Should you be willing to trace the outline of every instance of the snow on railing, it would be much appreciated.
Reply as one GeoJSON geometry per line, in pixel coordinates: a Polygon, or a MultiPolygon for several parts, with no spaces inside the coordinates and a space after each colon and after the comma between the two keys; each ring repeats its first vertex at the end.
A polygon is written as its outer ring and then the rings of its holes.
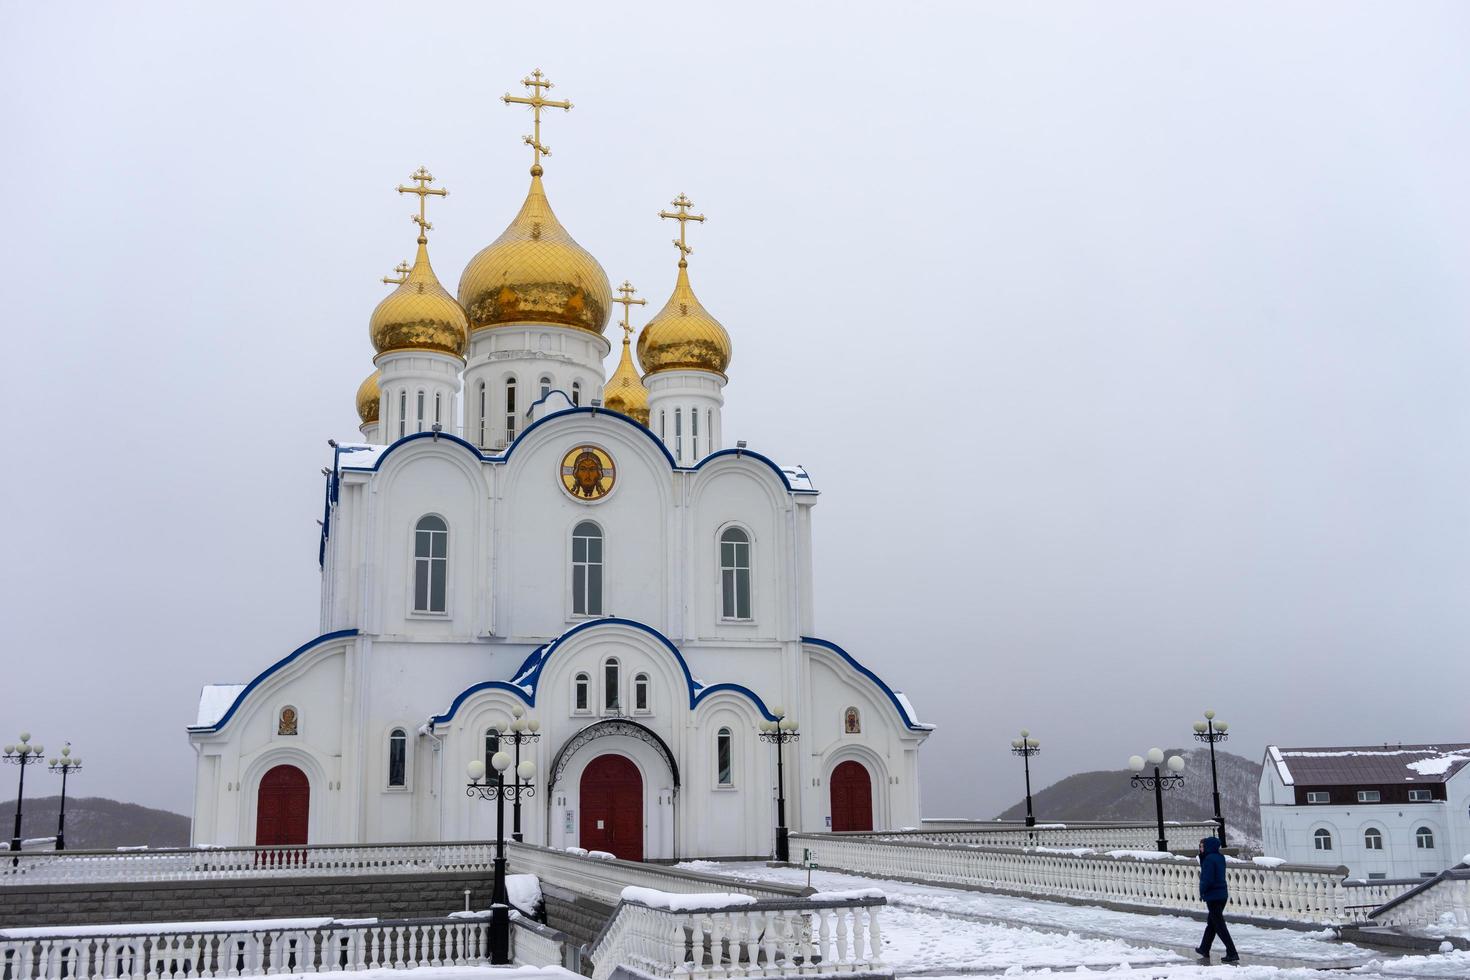
{"type": "Polygon", "coordinates": [[[117,851],[22,852],[10,861],[0,863],[0,886],[97,882],[130,882],[272,877],[373,875],[443,871],[488,871],[493,867],[494,841],[457,842],[243,847],[218,847],[117,851]]]}
{"type": "Polygon", "coordinates": [[[1419,883],[1405,893],[1369,913],[1372,923],[1439,938],[1454,935],[1470,938],[1470,866],[1463,864],[1419,883]]]}
{"type": "MultiPolygon", "coordinates": [[[[923,840],[944,843],[975,844],[989,846],[1019,846],[1086,847],[1098,849],[1145,849],[1154,847],[1158,836],[1156,824],[1108,824],[1090,823],[1040,824],[1029,828],[1014,823],[990,825],[978,823],[958,827],[958,822],[947,822],[955,825],[909,830],[863,834],[874,839],[901,841],[923,840]]],[[[1200,839],[1214,834],[1218,826],[1212,821],[1190,821],[1165,824],[1166,836],[1179,847],[1192,847],[1200,839]]]]}
{"type": "MultiPolygon", "coordinates": [[[[427,967],[480,966],[489,964],[489,923],[486,912],[480,916],[386,921],[366,920],[296,919],[15,929],[0,931],[0,976],[18,980],[171,980],[178,978],[235,977],[427,967]]],[[[569,976],[560,970],[561,949],[549,949],[533,929],[513,928],[512,935],[515,962],[549,968],[547,976],[569,976]]]]}
{"type": "Polygon", "coordinates": [[[609,923],[588,948],[593,980],[607,980],[618,967],[659,978],[780,977],[856,973],[872,976],[893,976],[882,960],[882,941],[878,910],[887,900],[878,892],[816,895],[809,899],[750,902],[747,896],[729,896],[731,901],[701,907],[697,901],[720,896],[660,893],[639,889],[619,902],[609,923]]]}
{"type": "MultiPolygon", "coordinates": [[[[582,854],[524,843],[510,843],[507,847],[509,865],[513,871],[533,874],[543,882],[550,882],[610,906],[616,905],[621,900],[623,888],[637,886],[681,894],[702,893],[727,890],[732,886],[729,878],[664,866],[614,859],[601,859],[582,854]]],[[[800,897],[801,888],[770,882],[757,883],[741,882],[739,887],[742,892],[763,899],[783,899],[800,897]]]]}
{"type": "MultiPolygon", "coordinates": [[[[1041,897],[1051,896],[1182,911],[1200,911],[1198,860],[1145,850],[1101,852],[1039,848],[1000,847],[824,834],[792,834],[793,847],[810,848],[812,859],[821,867],[867,875],[985,887],[1041,897]]],[[[1233,915],[1326,924],[1362,921],[1367,915],[1366,903],[1376,901],[1397,886],[1384,882],[1348,883],[1343,868],[1291,864],[1230,862],[1226,867],[1233,915]]]]}

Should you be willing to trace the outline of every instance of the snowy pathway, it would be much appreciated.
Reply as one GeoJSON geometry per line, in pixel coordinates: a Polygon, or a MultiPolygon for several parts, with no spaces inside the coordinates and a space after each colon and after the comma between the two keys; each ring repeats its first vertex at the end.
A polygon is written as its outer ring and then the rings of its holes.
{"type": "MultiPolygon", "coordinates": [[[[889,895],[889,907],[882,918],[889,961],[900,977],[1043,975],[1047,972],[1105,972],[1111,980],[1218,976],[1217,967],[1198,967],[1191,951],[1200,938],[1203,923],[1187,917],[1125,912],[822,871],[812,872],[812,885],[824,890],[880,887],[889,895]]],[[[1232,968],[1231,980],[1322,978],[1322,969],[1360,978],[1405,976],[1470,979],[1470,955],[1395,957],[1334,940],[1331,930],[1310,932],[1239,925],[1231,928],[1248,966],[1232,968]]],[[[792,868],[771,868],[761,863],[727,863],[691,861],[681,867],[750,880],[805,884],[806,872],[792,868]]]]}

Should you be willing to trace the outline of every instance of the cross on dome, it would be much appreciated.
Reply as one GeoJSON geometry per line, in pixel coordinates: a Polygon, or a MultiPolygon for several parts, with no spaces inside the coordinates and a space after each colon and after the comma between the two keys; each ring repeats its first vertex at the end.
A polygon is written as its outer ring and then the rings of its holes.
{"type": "Polygon", "coordinates": [[[624,331],[624,345],[628,344],[628,339],[632,331],[630,314],[632,305],[646,305],[647,300],[642,298],[633,298],[636,290],[629,281],[625,279],[624,283],[618,288],[618,292],[623,295],[614,298],[614,302],[624,305],[624,315],[620,325],[624,331]]]}
{"type": "Polygon", "coordinates": [[[420,228],[419,242],[426,242],[426,232],[434,227],[426,218],[426,203],[428,195],[447,197],[448,191],[443,188],[432,188],[428,186],[435,178],[422,165],[409,178],[418,183],[417,187],[397,185],[397,193],[411,193],[419,195],[419,213],[410,217],[420,228]]]}
{"type": "Polygon", "coordinates": [[[670,219],[679,221],[679,238],[672,242],[681,252],[680,265],[684,267],[688,255],[692,253],[692,247],[687,245],[686,238],[686,223],[690,221],[705,222],[707,217],[702,214],[695,215],[688,213],[693,204],[682,191],[671,203],[676,208],[675,212],[660,210],[658,214],[661,219],[670,219]]]}
{"type": "Polygon", "coordinates": [[[400,285],[407,281],[411,268],[405,259],[405,261],[400,261],[393,271],[397,276],[386,276],[382,278],[382,283],[400,285]]]}
{"type": "Polygon", "coordinates": [[[533,166],[530,172],[538,177],[542,172],[541,157],[551,155],[551,149],[541,142],[541,109],[546,108],[558,108],[568,111],[574,106],[570,101],[549,100],[543,97],[542,91],[551,89],[555,85],[545,77],[539,68],[532,72],[530,76],[522,79],[522,84],[532,91],[529,97],[513,96],[507,93],[502,97],[504,103],[529,105],[533,112],[533,135],[523,136],[523,141],[533,148],[533,166]]]}

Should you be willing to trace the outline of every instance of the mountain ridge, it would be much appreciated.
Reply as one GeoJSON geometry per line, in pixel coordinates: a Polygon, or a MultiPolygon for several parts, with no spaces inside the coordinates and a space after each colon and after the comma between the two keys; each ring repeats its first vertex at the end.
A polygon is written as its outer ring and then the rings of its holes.
{"type": "MultiPolygon", "coordinates": [[[[171,811],[99,797],[68,797],[66,804],[66,844],[68,850],[108,849],[131,846],[180,847],[189,845],[191,818],[171,811]]],[[[48,796],[24,799],[22,835],[27,839],[49,837],[56,834],[60,796],[48,796]]],[[[8,830],[13,828],[16,801],[12,799],[0,804],[0,825],[8,830]]]]}

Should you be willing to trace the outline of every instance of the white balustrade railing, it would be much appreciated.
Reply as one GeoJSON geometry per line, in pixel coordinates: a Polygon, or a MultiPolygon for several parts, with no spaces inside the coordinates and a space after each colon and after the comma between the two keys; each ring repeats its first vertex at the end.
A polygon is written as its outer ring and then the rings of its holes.
{"type": "MultiPolygon", "coordinates": [[[[809,848],[814,861],[821,867],[867,875],[983,887],[1041,897],[1059,897],[1181,911],[1202,910],[1198,892],[1199,866],[1196,859],[1148,853],[1111,855],[1101,852],[1072,853],[1038,848],[996,847],[911,840],[899,841],[847,835],[792,834],[792,847],[809,848]]],[[[1410,886],[1372,881],[1372,889],[1345,881],[1343,868],[1282,864],[1273,866],[1231,862],[1226,867],[1232,915],[1325,924],[1366,920],[1370,904],[1396,888],[1403,892],[1410,886]]]]}
{"type": "MultiPolygon", "coordinates": [[[[706,893],[731,890],[730,878],[659,865],[613,859],[602,860],[584,855],[525,843],[508,843],[508,863],[513,872],[534,874],[541,880],[569,889],[610,906],[619,903],[624,887],[635,886],[682,894],[706,893]]],[[[742,882],[737,890],[760,899],[796,898],[802,894],[802,888],[771,882],[742,882]]]]}
{"type": "MultiPolygon", "coordinates": [[[[359,971],[366,969],[410,969],[420,967],[482,966],[489,964],[489,920],[482,916],[389,921],[310,919],[155,925],[112,925],[73,928],[13,929],[0,932],[0,975],[10,980],[165,980],[359,971]]],[[[562,961],[561,947],[535,928],[512,928],[515,963],[559,968],[562,961]]]]}
{"type": "Polygon", "coordinates": [[[1417,884],[1405,893],[1370,913],[1371,921],[1375,924],[1436,937],[1455,935],[1470,937],[1470,869],[1462,865],[1417,884]]]}
{"type": "Polygon", "coordinates": [[[494,841],[455,842],[198,848],[128,851],[23,852],[0,864],[0,886],[105,882],[133,882],[272,877],[373,875],[443,871],[488,871],[493,867],[494,841]]]}
{"type": "MultiPolygon", "coordinates": [[[[988,825],[981,823],[968,826],[926,827],[920,830],[863,834],[872,839],[900,841],[916,840],[989,846],[1014,846],[1083,847],[1097,849],[1151,849],[1157,845],[1157,826],[1153,824],[1044,824],[1029,828],[1014,824],[988,825]]],[[[1201,838],[1213,835],[1218,827],[1213,821],[1166,823],[1165,834],[1172,846],[1190,850],[1201,838]]]]}
{"type": "Polygon", "coordinates": [[[621,901],[604,932],[589,946],[593,980],[607,980],[619,966],[657,978],[789,977],[828,974],[893,975],[882,961],[882,941],[878,910],[887,901],[881,897],[828,901],[775,901],[729,907],[682,910],[659,908],[635,901],[621,901]]]}

